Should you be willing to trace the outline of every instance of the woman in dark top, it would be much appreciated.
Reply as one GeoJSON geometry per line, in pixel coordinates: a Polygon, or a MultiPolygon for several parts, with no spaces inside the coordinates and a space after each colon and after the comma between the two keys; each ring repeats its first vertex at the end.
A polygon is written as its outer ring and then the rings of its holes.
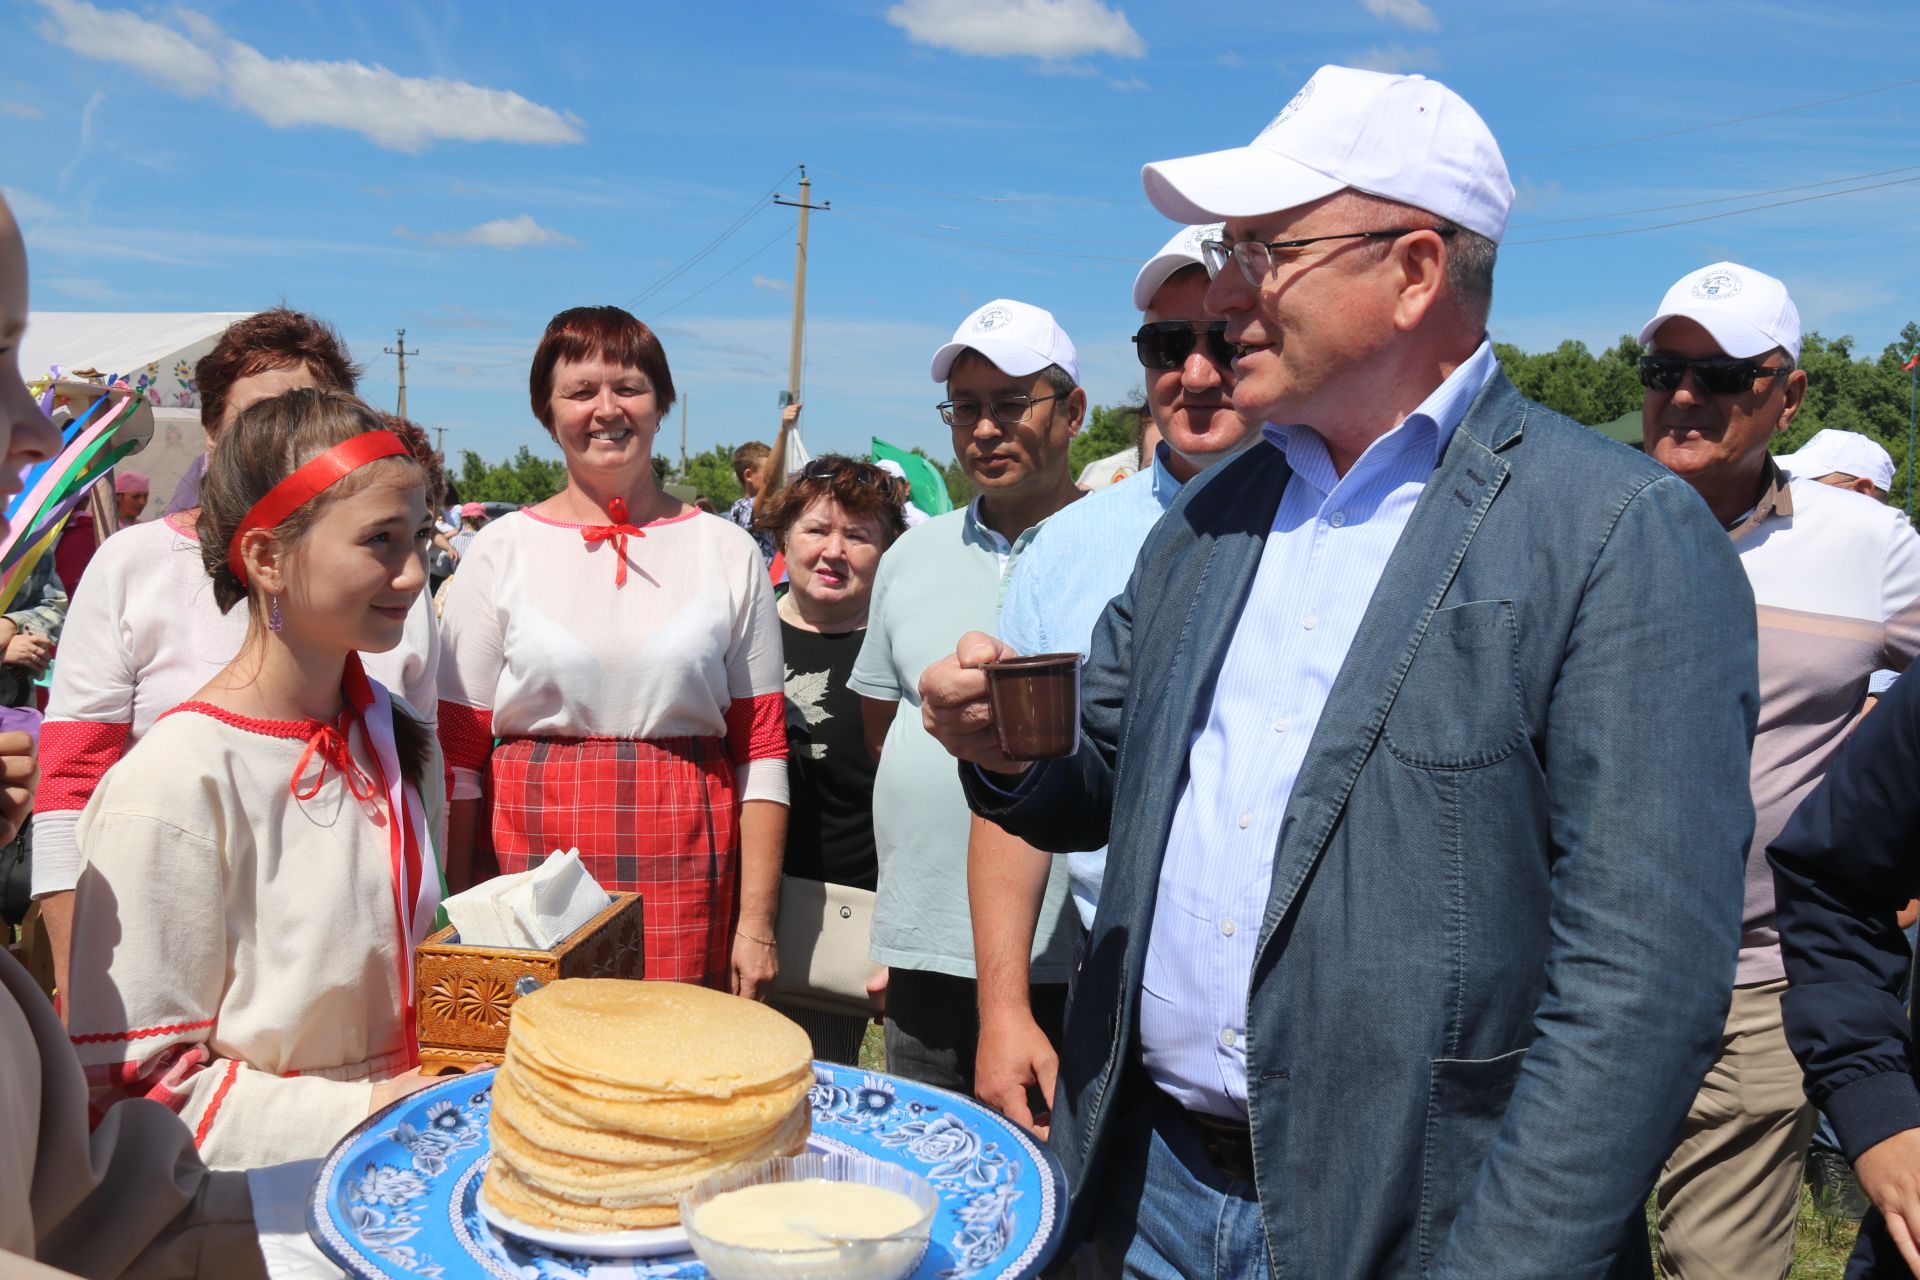
{"type": "MultiPolygon", "coordinates": [[[[877,862],[872,823],[872,795],[876,764],[864,742],[859,697],[846,686],[863,639],[874,576],[882,553],[904,530],[905,485],[873,465],[831,454],[813,461],[764,502],[755,524],[771,536],[785,557],[790,586],[778,605],[784,656],[790,804],[784,875],[871,890],[877,885],[877,862]]],[[[773,1003],[809,1030],[819,1059],[855,1063],[867,1019],[796,1009],[775,999],[773,1003]]]]}

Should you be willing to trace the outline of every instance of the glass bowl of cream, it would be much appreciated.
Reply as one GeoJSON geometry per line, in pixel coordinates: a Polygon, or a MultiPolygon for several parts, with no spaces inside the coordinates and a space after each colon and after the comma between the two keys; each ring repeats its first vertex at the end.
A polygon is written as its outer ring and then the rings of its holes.
{"type": "Polygon", "coordinates": [[[915,1270],[927,1248],[938,1196],[926,1179],[902,1167],[856,1154],[811,1151],[717,1174],[689,1190],[681,1200],[681,1221],[694,1251],[715,1280],[903,1280],[915,1270]]]}

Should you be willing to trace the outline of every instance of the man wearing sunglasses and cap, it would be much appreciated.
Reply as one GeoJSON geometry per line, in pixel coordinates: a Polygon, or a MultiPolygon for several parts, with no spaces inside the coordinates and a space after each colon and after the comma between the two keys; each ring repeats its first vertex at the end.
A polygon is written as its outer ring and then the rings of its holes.
{"type": "MultiPolygon", "coordinates": [[[[937,410],[950,429],[955,456],[980,493],[967,507],[929,520],[901,536],[881,560],[874,579],[867,630],[847,685],[860,695],[868,745],[880,751],[872,798],[878,878],[871,930],[871,959],[887,966],[885,1043],[888,1068],[911,1079],[964,1093],[973,1092],[978,1018],[974,937],[969,911],[967,847],[973,822],[948,757],[924,729],[918,707],[920,673],[970,630],[995,627],[1008,580],[1044,521],[1082,496],[1070,475],[1069,450],[1087,412],[1074,345],[1049,311],[1004,297],[977,308],[934,355],[930,376],[947,391],[937,410]]],[[[1071,952],[1066,866],[1059,865],[1048,877],[1031,964],[1035,1018],[1056,1038],[1062,1025],[1071,952]]]]}
{"type": "Polygon", "coordinates": [[[999,756],[978,663],[1005,650],[974,635],[921,679],[929,725],[956,756],[974,810],[1043,849],[1109,847],[1099,909],[1073,993],[1050,1137],[1069,1174],[1070,1232],[1092,1239],[1103,1272],[1148,1276],[1588,1280],[1650,1273],[1642,1205],[1713,1051],[1727,1008],[1751,805],[1742,783],[1757,699],[1751,593],[1724,536],[1693,492],[1651,461],[1521,397],[1500,371],[1485,333],[1493,260],[1513,192],[1492,133],[1461,97],[1428,79],[1323,67],[1248,147],[1146,166],[1146,193],[1161,213],[1188,224],[1224,217],[1207,304],[1236,348],[1235,408],[1265,421],[1262,441],[1187,487],[1147,539],[1128,587],[1103,613],[1083,679],[1083,742],[1076,756],[1026,766],[999,756]]]}
{"type": "MultiPolygon", "coordinates": [[[[1834,469],[1811,458],[1784,471],[1768,453],[1769,443],[1787,430],[1804,401],[1808,374],[1796,367],[1801,337],[1799,315],[1784,283],[1742,264],[1721,261],[1690,273],[1671,287],[1640,334],[1645,452],[1695,487],[1727,532],[1757,599],[1761,708],[1751,753],[1750,786],[1756,821],[1747,859],[1741,944],[1724,1034],[1659,1184],[1661,1266],[1680,1280],[1784,1275],[1791,1266],[1804,1160],[1815,1117],[1788,1042],[1793,1017],[1782,1027],[1782,997],[1787,987],[1775,918],[1774,880],[1765,850],[1823,776],[1865,704],[1875,670],[1904,670],[1920,648],[1920,539],[1896,511],[1818,479],[1834,469]]],[[[1845,1154],[1855,1158],[1879,1121],[1845,1104],[1852,1073],[1808,1075],[1814,1101],[1830,1113],[1845,1154]]]]}
{"type": "MultiPolygon", "coordinates": [[[[1204,302],[1210,281],[1199,246],[1222,230],[1217,223],[1180,229],[1140,270],[1133,285],[1133,303],[1144,315],[1132,341],[1144,373],[1147,410],[1162,439],[1148,468],[1061,511],[1040,528],[1010,579],[997,634],[1020,653],[1086,651],[1105,603],[1123,591],[1144,538],[1188,481],[1257,440],[1259,424],[1234,411],[1233,378],[1224,322],[1208,315],[1204,302]]],[[[1058,1027],[1041,1028],[1027,1000],[1029,956],[1052,858],[988,822],[976,822],[971,836],[968,859],[981,1017],[974,1092],[985,1102],[1045,1137],[1047,1112],[1030,1108],[1030,1089],[1050,1107],[1057,1071],[1058,1027]]],[[[1104,864],[1104,849],[1071,854],[1067,860],[1079,931],[1067,917],[1063,926],[1075,934],[1092,926],[1104,864]]]]}

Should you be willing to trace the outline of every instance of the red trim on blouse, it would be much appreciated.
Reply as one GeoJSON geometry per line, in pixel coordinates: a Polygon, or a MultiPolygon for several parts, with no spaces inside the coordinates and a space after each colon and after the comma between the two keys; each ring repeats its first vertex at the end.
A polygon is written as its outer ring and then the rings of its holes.
{"type": "Polygon", "coordinates": [[[241,1065],[240,1060],[234,1059],[228,1062],[227,1069],[196,1129],[194,1140],[197,1149],[204,1143],[214,1121],[217,1112],[234,1083],[241,1065]]]}
{"type": "Polygon", "coordinates": [[[763,759],[785,759],[788,755],[785,721],[785,698],[782,692],[773,692],[731,701],[725,714],[729,759],[737,765],[763,759]]]}
{"type": "MultiPolygon", "coordinates": [[[[554,527],[578,531],[590,528],[600,527],[600,523],[590,524],[565,521],[537,513],[527,508],[522,508],[517,514],[523,515],[539,523],[554,527]]],[[[678,516],[662,518],[637,527],[647,529],[684,522],[704,513],[696,507],[678,516]]]]}
{"type": "Polygon", "coordinates": [[[197,713],[244,731],[281,739],[310,740],[319,732],[332,726],[325,722],[310,719],[300,720],[277,720],[248,717],[202,701],[187,701],[160,715],[159,720],[183,712],[197,713]]]}
{"type": "Polygon", "coordinates": [[[126,1041],[192,1031],[208,1028],[214,1025],[215,1019],[209,1018],[202,1021],[171,1024],[160,1026],[122,1031],[91,1033],[70,1036],[70,1041],[75,1045],[126,1041]]]}
{"type": "Polygon", "coordinates": [[[41,727],[39,753],[42,774],[36,790],[35,807],[38,812],[73,811],[83,809],[106,772],[125,754],[131,727],[129,723],[57,719],[45,721],[41,727]]]}

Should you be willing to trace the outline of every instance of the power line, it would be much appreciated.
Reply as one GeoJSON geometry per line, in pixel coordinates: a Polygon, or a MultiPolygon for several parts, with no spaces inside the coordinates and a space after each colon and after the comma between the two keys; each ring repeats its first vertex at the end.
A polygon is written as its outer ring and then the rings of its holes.
{"type": "Polygon", "coordinates": [[[663,309],[652,314],[656,320],[706,292],[747,265],[789,234],[789,228],[782,227],[775,235],[746,257],[742,259],[700,288],[663,309]]]}
{"type": "Polygon", "coordinates": [[[1022,249],[1010,246],[988,244],[933,232],[912,230],[848,212],[843,209],[836,209],[844,218],[873,225],[894,233],[950,242],[997,252],[1051,258],[1119,262],[1137,264],[1141,259],[1135,256],[1099,255],[1040,250],[1022,249]]]}
{"type": "Polygon", "coordinates": [[[1833,198],[1881,188],[1920,182],[1920,175],[1792,199],[1779,201],[1685,219],[1638,227],[1507,242],[1504,247],[1622,236],[1695,224],[1768,209],[1833,198]]]}
{"type": "Polygon", "coordinates": [[[925,188],[875,182],[820,168],[818,172],[859,186],[931,196],[958,202],[1001,204],[1133,204],[1133,200],[1123,200],[1115,198],[1048,196],[985,196],[960,194],[925,188]]]}
{"type": "Polygon", "coordinates": [[[1513,230],[1593,221],[1726,203],[1855,182],[1920,169],[1920,165],[1909,165],[1834,179],[1756,192],[1616,212],[1511,224],[1508,229],[1513,230]]]}
{"type": "Polygon", "coordinates": [[[716,237],[701,249],[643,290],[631,297],[624,305],[629,309],[653,296],[680,278],[771,205],[780,185],[798,169],[797,164],[787,170],[738,217],[716,237]]]}
{"type": "Polygon", "coordinates": [[[1683,128],[1557,150],[1521,155],[1513,159],[1521,161],[1558,157],[1664,139],[1788,114],[1918,84],[1920,76],[1819,100],[1683,128]]]}
{"type": "Polygon", "coordinates": [[[1120,241],[1091,239],[1082,237],[1055,237],[1028,235],[1023,233],[997,232],[967,228],[930,220],[907,218],[895,215],[867,214],[867,220],[896,225],[932,227],[942,231],[1000,239],[1018,240],[1040,243],[1056,243],[1130,248],[1137,248],[1140,242],[1134,240],[1120,241]]]}

